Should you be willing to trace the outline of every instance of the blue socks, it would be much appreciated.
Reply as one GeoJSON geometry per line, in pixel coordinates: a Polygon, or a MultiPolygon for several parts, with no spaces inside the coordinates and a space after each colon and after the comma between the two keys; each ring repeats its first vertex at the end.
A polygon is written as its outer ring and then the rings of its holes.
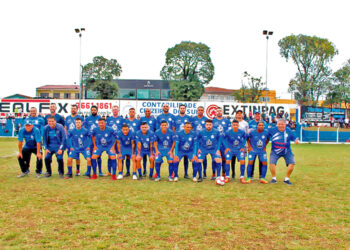
{"type": "MultiPolygon", "coordinates": [[[[95,159],[91,159],[92,166],[93,172],[93,174],[97,174],[97,160],[95,159]]],[[[90,170],[88,167],[88,172],[90,176],[91,167],[90,170]]]]}
{"type": "Polygon", "coordinates": [[[186,155],[184,158],[184,174],[187,175],[188,175],[188,167],[189,163],[188,158],[186,155]]]}
{"type": "Polygon", "coordinates": [[[169,163],[168,166],[169,172],[169,176],[170,178],[174,170],[174,163],[169,163]]]}
{"type": "Polygon", "coordinates": [[[216,163],[213,159],[212,161],[212,168],[213,176],[216,172],[216,163]]]}
{"type": "Polygon", "coordinates": [[[253,166],[252,165],[248,163],[247,170],[247,174],[248,178],[252,178],[252,170],[253,166]]]}
{"type": "Polygon", "coordinates": [[[202,178],[202,163],[196,163],[197,165],[197,169],[199,177],[200,178],[202,178]]]}
{"type": "Polygon", "coordinates": [[[193,172],[193,177],[194,179],[197,175],[198,169],[198,163],[194,162],[192,162],[193,172]]]}
{"type": "Polygon", "coordinates": [[[154,168],[150,168],[150,172],[149,176],[152,177],[153,177],[154,168]]]}
{"type": "Polygon", "coordinates": [[[140,168],[138,169],[137,170],[140,178],[142,175],[142,169],[140,168]]]}
{"type": "Polygon", "coordinates": [[[203,172],[206,173],[207,167],[207,160],[205,156],[205,159],[203,161],[203,172]]]}
{"type": "Polygon", "coordinates": [[[174,177],[178,177],[178,169],[179,163],[177,162],[178,163],[174,163],[174,169],[173,167],[174,173],[174,177]]]}
{"type": "Polygon", "coordinates": [[[125,162],[126,160],[126,167],[127,173],[130,173],[130,158],[126,158],[125,162]]]}
{"type": "Polygon", "coordinates": [[[68,166],[68,174],[71,175],[72,173],[72,166],[68,166]]]}
{"type": "Polygon", "coordinates": [[[225,163],[225,173],[228,178],[230,175],[230,164],[225,163]]]}
{"type": "MultiPolygon", "coordinates": [[[[87,166],[87,173],[86,171],[87,175],[89,175],[90,177],[91,171],[91,166],[87,166]]],[[[95,160],[91,159],[91,163],[92,162],[95,160]]]]}
{"type": "Polygon", "coordinates": [[[262,165],[261,174],[261,178],[265,179],[267,171],[267,165],[262,164],[264,165],[262,165]]]}
{"type": "Polygon", "coordinates": [[[112,174],[115,175],[116,175],[116,160],[111,160],[112,174]]]}
{"type": "Polygon", "coordinates": [[[113,171],[111,171],[112,167],[112,160],[110,159],[108,159],[108,164],[107,165],[109,174],[110,173],[113,171]]]}
{"type": "Polygon", "coordinates": [[[156,172],[157,174],[157,178],[160,178],[160,175],[161,163],[155,163],[156,172]]]}
{"type": "Polygon", "coordinates": [[[222,164],[220,163],[216,163],[216,167],[217,177],[221,176],[221,168],[222,164]]]}
{"type": "Polygon", "coordinates": [[[98,169],[99,169],[99,173],[102,174],[102,162],[101,157],[97,159],[98,169]]]}
{"type": "Polygon", "coordinates": [[[240,167],[241,177],[244,177],[245,175],[245,164],[241,164],[240,167]]]}

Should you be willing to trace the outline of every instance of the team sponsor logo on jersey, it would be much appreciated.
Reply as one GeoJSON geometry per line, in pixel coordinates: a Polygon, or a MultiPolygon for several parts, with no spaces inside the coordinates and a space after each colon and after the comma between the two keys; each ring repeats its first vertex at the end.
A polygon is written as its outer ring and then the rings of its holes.
{"type": "Polygon", "coordinates": [[[206,146],[211,147],[212,145],[212,141],[208,139],[206,142],[206,146]]]}
{"type": "Polygon", "coordinates": [[[257,143],[257,147],[260,148],[264,147],[263,146],[263,141],[262,141],[259,139],[257,143]]]}
{"type": "Polygon", "coordinates": [[[163,146],[166,147],[170,146],[169,145],[169,142],[166,140],[163,141],[163,146]]]}
{"type": "Polygon", "coordinates": [[[186,141],[183,147],[184,150],[189,150],[190,148],[189,142],[188,144],[186,141]]]}

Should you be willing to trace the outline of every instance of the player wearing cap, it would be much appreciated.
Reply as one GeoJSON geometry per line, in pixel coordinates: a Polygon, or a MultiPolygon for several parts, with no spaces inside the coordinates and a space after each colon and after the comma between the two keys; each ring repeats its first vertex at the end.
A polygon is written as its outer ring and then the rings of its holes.
{"type": "Polygon", "coordinates": [[[262,167],[262,171],[260,179],[260,183],[266,184],[268,183],[265,178],[266,177],[267,167],[267,161],[266,146],[269,140],[269,138],[268,140],[269,135],[268,131],[264,129],[264,124],[263,122],[259,122],[256,130],[251,130],[249,133],[247,141],[248,145],[248,161],[247,174],[248,176],[247,183],[251,183],[252,175],[251,176],[252,171],[251,170],[255,159],[258,155],[260,162],[261,160],[263,165],[262,167]]]}
{"type": "MultiPolygon", "coordinates": [[[[169,169],[170,171],[172,164],[173,166],[174,155],[173,153],[175,145],[174,138],[175,133],[170,129],[168,128],[168,124],[166,121],[162,121],[160,127],[154,134],[154,138],[155,158],[155,165],[157,176],[154,181],[160,181],[161,178],[160,173],[161,165],[163,162],[163,157],[166,157],[168,165],[169,165],[169,169]]],[[[170,175],[171,174],[169,170],[169,177],[170,175]]]]}
{"type": "Polygon", "coordinates": [[[47,178],[51,177],[52,173],[51,165],[52,159],[53,154],[55,154],[57,160],[59,177],[63,179],[64,171],[63,155],[66,142],[66,136],[64,127],[61,124],[57,123],[54,116],[48,117],[48,125],[46,125],[44,129],[43,140],[43,148],[45,151],[45,164],[47,172],[45,173],[45,177],[47,178]]]}
{"type": "MultiPolygon", "coordinates": [[[[249,122],[249,129],[252,130],[256,130],[257,128],[257,126],[260,121],[264,123],[264,128],[267,129],[267,123],[261,119],[261,115],[259,110],[255,110],[254,115],[254,119],[250,121],[249,122]]],[[[261,173],[262,163],[263,162],[259,161],[259,178],[261,177],[261,173]]],[[[255,160],[252,167],[252,171],[251,175],[253,179],[254,176],[254,172],[255,160]]]]}
{"type": "MultiPolygon", "coordinates": [[[[91,137],[89,131],[85,128],[82,127],[83,122],[82,122],[81,118],[77,117],[76,119],[75,117],[75,128],[71,129],[68,130],[67,138],[69,150],[69,153],[67,163],[68,168],[67,179],[72,178],[72,164],[74,158],[76,160],[79,159],[79,155],[82,154],[87,161],[87,168],[91,170],[91,151],[90,153],[91,137]]],[[[96,173],[96,165],[93,171],[95,175],[96,173]]],[[[77,169],[77,173],[79,173],[78,171],[77,169]]]]}
{"type": "Polygon", "coordinates": [[[292,185],[289,179],[292,172],[294,168],[295,162],[294,156],[290,146],[290,142],[293,141],[297,144],[300,142],[291,129],[287,128],[284,120],[280,119],[277,123],[277,127],[269,128],[269,137],[271,141],[270,165],[270,170],[272,175],[272,179],[270,183],[277,183],[276,174],[276,165],[279,158],[284,158],[287,165],[287,173],[284,182],[285,184],[292,185]]]}
{"type": "Polygon", "coordinates": [[[38,129],[34,127],[31,120],[26,120],[24,128],[20,129],[18,136],[18,146],[19,152],[17,156],[18,160],[22,173],[16,177],[20,178],[27,176],[29,172],[31,153],[35,154],[37,158],[36,165],[36,175],[39,179],[41,177],[42,165],[41,142],[41,135],[38,129]],[[25,140],[25,145],[24,143],[25,140]]]}

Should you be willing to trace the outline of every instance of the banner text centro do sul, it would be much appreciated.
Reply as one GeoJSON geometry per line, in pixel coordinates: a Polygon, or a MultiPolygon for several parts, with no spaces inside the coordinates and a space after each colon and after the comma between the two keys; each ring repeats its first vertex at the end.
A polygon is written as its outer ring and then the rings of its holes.
{"type": "Polygon", "coordinates": [[[28,114],[31,107],[36,107],[39,113],[48,114],[49,112],[50,103],[56,103],[57,107],[57,113],[64,116],[68,116],[70,113],[70,108],[73,103],[80,106],[80,113],[83,115],[89,115],[91,107],[94,105],[98,107],[98,113],[102,116],[112,115],[112,108],[114,105],[118,105],[120,110],[120,115],[124,116],[128,114],[130,108],[135,108],[137,115],[144,116],[145,111],[148,107],[154,116],[156,116],[162,113],[162,106],[167,103],[170,107],[170,113],[177,115],[180,105],[183,104],[187,107],[187,115],[194,116],[197,114],[197,109],[199,106],[203,106],[205,110],[205,116],[212,119],[216,114],[217,107],[222,107],[224,116],[234,116],[238,110],[242,110],[247,116],[251,110],[252,114],[256,110],[267,113],[270,117],[273,113],[275,115],[280,112],[289,114],[291,108],[297,108],[297,105],[283,104],[266,104],[246,103],[224,102],[189,102],[167,101],[140,101],[112,100],[82,100],[80,104],[79,104],[79,100],[62,100],[54,99],[50,100],[46,99],[6,100],[2,99],[0,103],[0,115],[4,116],[9,113],[14,113],[19,110],[28,114]]]}

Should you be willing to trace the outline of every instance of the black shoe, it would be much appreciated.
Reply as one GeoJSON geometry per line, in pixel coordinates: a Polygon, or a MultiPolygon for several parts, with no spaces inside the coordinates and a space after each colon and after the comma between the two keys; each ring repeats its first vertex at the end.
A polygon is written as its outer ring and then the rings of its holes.
{"type": "Polygon", "coordinates": [[[142,176],[138,176],[138,179],[136,180],[140,180],[138,181],[142,180],[142,176]]]}
{"type": "Polygon", "coordinates": [[[155,179],[151,176],[149,176],[150,181],[151,180],[153,180],[155,179]]]}
{"type": "Polygon", "coordinates": [[[202,182],[204,180],[201,178],[202,177],[198,178],[197,182],[202,182]]]}
{"type": "Polygon", "coordinates": [[[276,184],[277,182],[277,180],[275,179],[273,179],[269,182],[272,184],[276,184]]]}
{"type": "Polygon", "coordinates": [[[142,175],[142,177],[147,177],[147,171],[144,171],[142,175]]]}
{"type": "Polygon", "coordinates": [[[294,185],[288,180],[284,180],[284,183],[288,185],[294,185]]]}
{"type": "Polygon", "coordinates": [[[183,178],[187,179],[191,179],[190,178],[187,174],[183,176],[185,177],[183,178]]]}
{"type": "Polygon", "coordinates": [[[206,173],[203,173],[203,179],[206,179],[207,177],[206,173]]]}
{"type": "Polygon", "coordinates": [[[63,179],[64,178],[64,174],[62,173],[60,173],[59,176],[59,178],[63,179]]]}
{"type": "Polygon", "coordinates": [[[47,178],[51,177],[51,173],[46,172],[44,175],[45,178],[47,178]]]}
{"type": "MultiPolygon", "coordinates": [[[[73,177],[73,175],[71,174],[66,174],[66,175],[65,179],[69,179],[73,177]]],[[[61,177],[60,176],[60,178],[61,178],[61,177]]]]}
{"type": "Polygon", "coordinates": [[[129,177],[130,176],[130,172],[128,172],[123,176],[125,177],[129,177]]]}

